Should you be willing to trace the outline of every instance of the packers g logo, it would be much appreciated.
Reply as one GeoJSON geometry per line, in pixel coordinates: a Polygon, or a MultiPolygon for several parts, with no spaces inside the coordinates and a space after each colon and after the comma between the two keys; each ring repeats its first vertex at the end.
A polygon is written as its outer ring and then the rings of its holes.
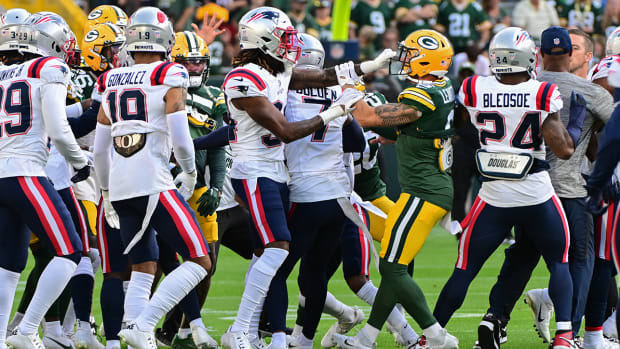
{"type": "Polygon", "coordinates": [[[437,40],[435,38],[428,36],[420,36],[422,37],[418,38],[417,42],[422,48],[430,50],[435,50],[439,48],[439,44],[437,40]]]}
{"type": "Polygon", "coordinates": [[[94,29],[92,30],[91,30],[85,35],[84,40],[86,42],[91,42],[96,40],[99,36],[98,30],[94,29]]]}
{"type": "Polygon", "coordinates": [[[88,19],[91,20],[98,18],[102,15],[102,11],[101,9],[97,9],[88,14],[88,19]]]}

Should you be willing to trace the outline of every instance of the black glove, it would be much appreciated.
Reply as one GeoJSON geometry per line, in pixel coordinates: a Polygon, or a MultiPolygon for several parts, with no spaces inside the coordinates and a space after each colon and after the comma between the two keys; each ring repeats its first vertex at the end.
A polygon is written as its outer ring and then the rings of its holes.
{"type": "Polygon", "coordinates": [[[71,179],[72,183],[77,183],[86,180],[90,175],[91,168],[91,164],[89,161],[83,168],[79,169],[73,169],[77,172],[76,173],[71,179]]]}
{"type": "Polygon", "coordinates": [[[206,217],[211,215],[215,212],[219,205],[221,196],[221,191],[213,186],[205,192],[201,196],[197,201],[199,214],[206,217]]]}

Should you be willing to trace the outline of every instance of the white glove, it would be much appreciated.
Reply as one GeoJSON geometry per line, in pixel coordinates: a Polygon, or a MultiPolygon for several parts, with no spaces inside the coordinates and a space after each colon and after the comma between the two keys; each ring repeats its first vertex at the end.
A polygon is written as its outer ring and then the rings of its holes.
{"type": "Polygon", "coordinates": [[[104,206],[104,210],[105,218],[110,227],[116,229],[120,229],[119,217],[117,213],[113,207],[109,199],[109,194],[108,190],[102,190],[102,194],[104,206]]]}
{"type": "Polygon", "coordinates": [[[318,114],[322,118],[325,126],[331,121],[341,116],[345,116],[353,110],[356,109],[352,106],[364,97],[363,93],[355,89],[351,88],[347,88],[337,100],[333,102],[332,106],[326,110],[318,114]]]}
{"type": "Polygon", "coordinates": [[[182,172],[175,177],[174,182],[177,187],[179,192],[183,197],[187,201],[192,197],[197,180],[197,174],[196,169],[190,173],[182,172]]]}
{"type": "Polygon", "coordinates": [[[390,61],[397,53],[390,49],[386,49],[380,53],[374,60],[369,61],[365,61],[360,64],[360,69],[364,74],[368,74],[383,68],[387,67],[390,61]]]}
{"type": "Polygon", "coordinates": [[[336,66],[335,65],[335,70],[337,77],[339,85],[342,86],[346,84],[354,85],[360,81],[361,77],[357,75],[353,61],[349,61],[336,66]]]}

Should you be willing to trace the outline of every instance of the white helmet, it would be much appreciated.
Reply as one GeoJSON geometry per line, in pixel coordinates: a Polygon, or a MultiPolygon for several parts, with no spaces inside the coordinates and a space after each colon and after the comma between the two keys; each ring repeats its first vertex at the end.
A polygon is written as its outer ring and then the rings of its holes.
{"type": "Polygon", "coordinates": [[[620,27],[619,25],[608,37],[606,43],[606,53],[605,51],[606,56],[612,55],[616,55],[620,54],[620,27]]]}
{"type": "Polygon", "coordinates": [[[164,53],[168,58],[175,41],[175,35],[172,24],[166,15],[160,9],[153,7],[142,7],[135,12],[129,19],[128,25],[125,31],[127,52],[155,52],[164,53]]]}
{"type": "Polygon", "coordinates": [[[31,14],[26,10],[22,8],[13,8],[8,10],[2,15],[0,15],[0,25],[7,24],[19,24],[23,23],[28,16],[31,14]]]}
{"type": "Polygon", "coordinates": [[[298,43],[297,32],[288,16],[282,11],[276,8],[270,7],[259,7],[248,12],[239,20],[239,32],[240,46],[242,50],[249,49],[258,49],[279,61],[290,64],[295,64],[299,58],[300,52],[300,48],[298,43]]]}
{"type": "Polygon", "coordinates": [[[322,68],[324,64],[325,58],[325,51],[322,44],[318,39],[311,35],[306,33],[301,33],[298,35],[301,48],[301,53],[297,63],[298,66],[309,66],[313,67],[322,68]]]}
{"type": "Polygon", "coordinates": [[[497,33],[492,39],[489,46],[489,54],[491,71],[495,74],[510,73],[527,72],[531,74],[535,69],[536,61],[536,46],[528,32],[520,28],[514,27],[508,27],[497,33]]]}
{"type": "Polygon", "coordinates": [[[72,61],[78,53],[75,36],[71,31],[68,25],[61,16],[54,13],[45,11],[30,15],[19,28],[19,51],[42,56],[58,57],[68,63],[72,61]]]}

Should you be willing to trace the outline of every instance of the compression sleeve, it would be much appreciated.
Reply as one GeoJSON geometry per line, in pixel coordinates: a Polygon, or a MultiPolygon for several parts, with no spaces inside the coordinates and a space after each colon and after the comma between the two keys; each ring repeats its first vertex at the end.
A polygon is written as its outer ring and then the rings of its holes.
{"type": "Polygon", "coordinates": [[[183,170],[184,172],[191,173],[196,170],[195,163],[195,155],[192,140],[189,130],[187,118],[187,114],[185,110],[174,112],[166,115],[166,118],[173,147],[174,155],[177,162],[183,170]]]}
{"type": "Polygon", "coordinates": [[[111,164],[111,150],[112,144],[111,125],[106,125],[99,123],[97,123],[94,143],[93,158],[96,176],[102,190],[108,190],[109,186],[109,175],[111,164]]]}
{"type": "Polygon", "coordinates": [[[204,136],[193,139],[194,147],[197,150],[212,149],[224,146],[229,144],[229,133],[232,133],[234,137],[234,127],[230,126],[224,126],[215,130],[204,136]]]}
{"type": "Polygon", "coordinates": [[[88,160],[81,150],[74,137],[67,121],[64,102],[67,94],[66,86],[60,83],[49,83],[44,85],[41,90],[43,119],[47,133],[56,147],[66,160],[76,169],[80,169],[88,164],[88,160]]]}
{"type": "Polygon", "coordinates": [[[97,117],[100,105],[100,102],[93,100],[91,106],[84,112],[78,117],[71,118],[67,118],[75,138],[79,138],[84,136],[94,130],[97,124],[97,117]]]}
{"type": "Polygon", "coordinates": [[[363,152],[366,146],[366,142],[363,130],[360,126],[353,118],[350,123],[346,125],[342,128],[342,132],[343,152],[363,152]]]}

